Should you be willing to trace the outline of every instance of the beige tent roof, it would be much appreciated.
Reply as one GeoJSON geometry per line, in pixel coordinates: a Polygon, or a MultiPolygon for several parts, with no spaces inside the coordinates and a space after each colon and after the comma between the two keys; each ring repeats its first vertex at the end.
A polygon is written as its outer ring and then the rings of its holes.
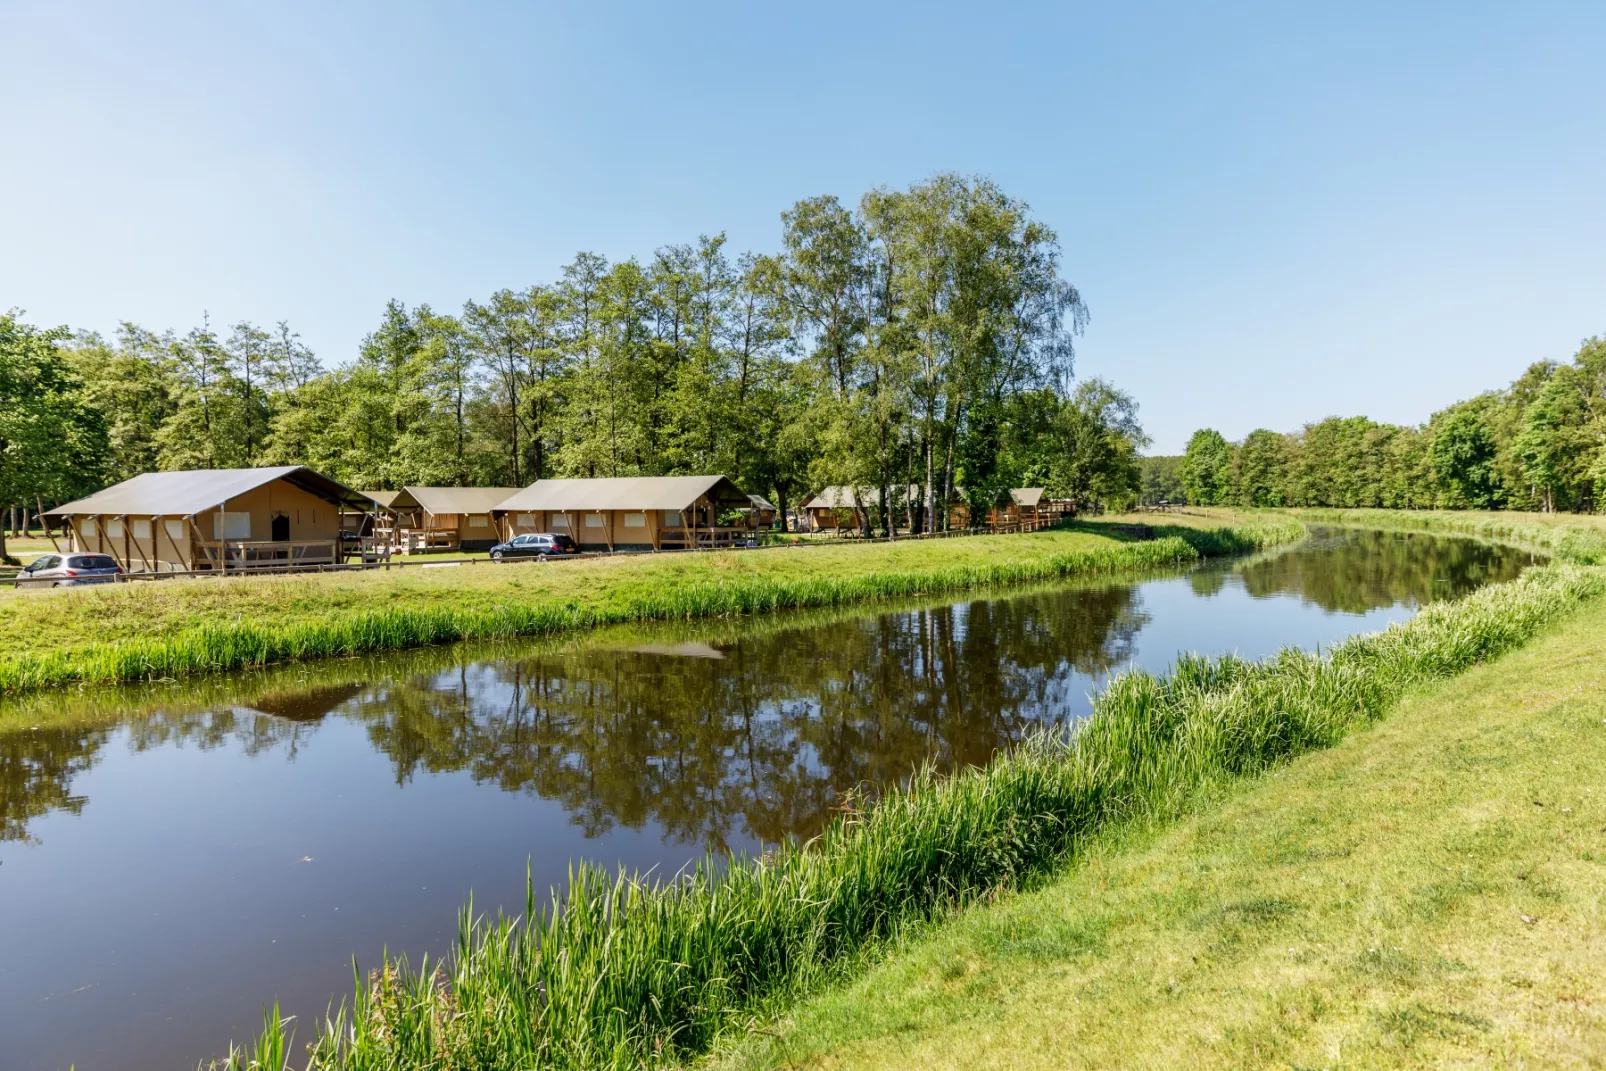
{"type": "MultiPolygon", "coordinates": [[[[819,492],[804,499],[800,504],[800,508],[815,509],[849,509],[857,507],[860,500],[858,489],[848,486],[832,486],[824,488],[819,492]]],[[[919,484],[911,484],[904,488],[896,485],[891,488],[895,508],[911,500],[918,503],[924,500],[919,484]]],[[[863,488],[863,505],[868,506],[879,504],[881,492],[876,488],[863,488]]],[[[951,490],[956,500],[963,497],[964,491],[962,487],[956,486],[951,490]]]]}
{"type": "Polygon", "coordinates": [[[619,510],[684,510],[706,494],[719,504],[748,507],[748,497],[723,475],[697,476],[600,478],[596,479],[553,479],[541,480],[507,498],[496,507],[499,512],[520,511],[581,510],[596,511],[619,510]]]}
{"type": "Polygon", "coordinates": [[[1038,507],[1044,495],[1044,488],[1018,488],[1010,490],[1010,497],[1016,506],[1025,507],[1038,507]]]}
{"type": "Polygon", "coordinates": [[[775,511],[776,507],[766,499],[759,495],[753,494],[746,495],[753,509],[775,511]]]}
{"type": "Polygon", "coordinates": [[[300,465],[262,468],[146,472],[82,499],[58,506],[47,512],[47,517],[86,516],[190,516],[225,504],[231,499],[280,479],[337,505],[371,509],[369,497],[300,465]]]}
{"type": "Polygon", "coordinates": [[[389,508],[393,506],[397,498],[403,495],[403,491],[389,490],[373,490],[360,492],[371,498],[382,506],[389,508]]]}
{"type": "Polygon", "coordinates": [[[388,505],[397,511],[421,508],[431,514],[484,514],[492,512],[505,499],[518,492],[520,488],[487,488],[429,487],[407,486],[388,505]]]}

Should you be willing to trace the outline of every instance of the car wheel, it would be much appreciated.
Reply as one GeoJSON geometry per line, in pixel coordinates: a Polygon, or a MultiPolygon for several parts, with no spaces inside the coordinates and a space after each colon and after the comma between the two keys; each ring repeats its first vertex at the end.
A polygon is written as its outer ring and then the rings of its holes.
{"type": "Polygon", "coordinates": [[[504,556],[502,551],[493,551],[490,556],[493,561],[501,561],[504,556]]]}

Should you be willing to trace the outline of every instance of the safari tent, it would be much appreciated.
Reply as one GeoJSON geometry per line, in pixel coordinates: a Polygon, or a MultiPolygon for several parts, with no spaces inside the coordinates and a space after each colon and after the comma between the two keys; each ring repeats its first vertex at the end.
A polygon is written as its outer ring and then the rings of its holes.
{"type": "Polygon", "coordinates": [[[487,550],[500,540],[494,510],[500,502],[520,490],[516,488],[472,488],[407,486],[398,491],[370,491],[365,493],[396,514],[394,530],[381,530],[382,534],[400,554],[437,549],[469,552],[487,550]]]}
{"type": "Polygon", "coordinates": [[[583,549],[618,550],[676,549],[730,545],[750,537],[749,528],[719,525],[720,513],[750,509],[749,497],[722,475],[572,479],[543,479],[507,497],[497,508],[504,539],[525,533],[544,532],[570,535],[583,549]]]}
{"type": "Polygon", "coordinates": [[[46,510],[47,524],[62,526],[69,550],[111,554],[128,573],[200,570],[251,571],[342,564],[347,556],[340,528],[342,511],[372,512],[378,508],[373,500],[305,467],[276,467],[143,473],[85,498],[46,510]]]}

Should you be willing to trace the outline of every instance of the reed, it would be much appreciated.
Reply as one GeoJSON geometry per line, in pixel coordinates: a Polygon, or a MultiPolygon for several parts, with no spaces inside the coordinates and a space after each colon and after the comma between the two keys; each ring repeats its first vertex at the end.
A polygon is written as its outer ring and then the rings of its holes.
{"type": "Polygon", "coordinates": [[[197,674],[262,667],[277,663],[420,647],[471,639],[527,637],[613,624],[763,613],[792,609],[827,608],[859,602],[1175,565],[1195,560],[1202,554],[1292,541],[1303,536],[1303,526],[1285,518],[1274,518],[1231,530],[1167,529],[1161,538],[1009,561],[907,570],[889,570],[853,576],[761,574],[682,584],[638,584],[607,590],[591,601],[565,600],[508,601],[488,606],[430,605],[350,610],[286,622],[243,619],[205,625],[167,636],[123,640],[0,655],[0,695],[55,685],[173,679],[197,674]]]}
{"type": "MultiPolygon", "coordinates": [[[[314,1031],[307,1060],[316,1069],[621,1068],[665,1063],[705,1050],[719,1032],[773,1008],[862,957],[901,929],[1049,874],[1091,837],[1117,823],[1162,820],[1197,805],[1203,793],[1341,737],[1381,717],[1408,687],[1451,675],[1519,645],[1571,610],[1606,591],[1606,577],[1596,570],[1557,563],[1455,602],[1430,605],[1408,623],[1339,644],[1325,656],[1290,649],[1265,662],[1185,657],[1164,677],[1135,672],[1117,679],[1096,699],[1092,715],[1067,735],[1037,738],[983,769],[944,779],[925,773],[864,809],[850,808],[814,843],[783,846],[762,858],[711,859],[693,872],[665,881],[576,866],[564,891],[540,905],[532,888],[523,918],[480,918],[465,908],[456,947],[444,961],[414,967],[390,958],[314,1031]]],[[[283,1041],[264,1035],[252,1049],[233,1051],[217,1068],[282,1067],[283,1041]]]]}
{"type": "Polygon", "coordinates": [[[1367,509],[1289,509],[1288,514],[1310,523],[1383,529],[1399,529],[1468,536],[1539,551],[1562,561],[1585,565],[1606,565],[1606,518],[1591,515],[1461,511],[1423,511],[1367,509]]]}

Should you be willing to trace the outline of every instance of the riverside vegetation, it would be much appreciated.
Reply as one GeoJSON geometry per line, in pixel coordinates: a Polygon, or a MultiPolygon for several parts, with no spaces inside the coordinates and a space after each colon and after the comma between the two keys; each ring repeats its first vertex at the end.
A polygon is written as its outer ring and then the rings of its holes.
{"type": "Polygon", "coordinates": [[[605,624],[767,612],[1154,567],[1289,542],[1303,535],[1303,526],[1288,518],[1214,515],[1185,518],[1156,530],[1154,540],[1127,541],[1118,528],[1087,522],[1056,531],[952,540],[619,558],[568,563],[222,580],[190,580],[55,592],[17,591],[0,596],[0,634],[7,638],[0,658],[0,695],[50,685],[161,679],[319,657],[342,656],[472,639],[538,635],[605,624]]]}
{"type": "MultiPolygon", "coordinates": [[[[784,1003],[851,969],[910,927],[1041,879],[1108,832],[1174,817],[1225,786],[1375,722],[1412,687],[1445,678],[1516,647],[1606,589],[1599,570],[1559,562],[1456,602],[1430,605],[1408,623],[1337,645],[1326,657],[1290,649],[1264,663],[1184,657],[1165,677],[1136,672],[1117,679],[1095,700],[1093,714],[1068,738],[1040,738],[982,769],[943,779],[923,775],[862,810],[853,807],[809,845],[784,845],[760,860],[715,860],[674,880],[652,880],[579,867],[553,903],[539,906],[532,889],[524,919],[462,917],[458,947],[443,963],[392,961],[359,982],[350,1002],[311,1031],[310,1062],[316,1068],[634,1067],[702,1052],[730,1027],[774,1014],[784,1003]]],[[[223,1062],[227,1068],[279,1067],[289,1049],[288,1027],[271,1012],[261,1039],[223,1062]]]]}
{"type": "Polygon", "coordinates": [[[982,907],[906,941],[861,977],[795,1006],[771,1028],[743,1036],[711,1063],[729,1069],[828,1067],[842,1071],[877,1069],[1197,1068],[1201,1071],[1306,1068],[1598,1068],[1606,1045],[1606,931],[1600,926],[1606,759],[1606,601],[1597,601],[1515,653],[1409,696],[1387,720],[1329,750],[1304,757],[1166,827],[1132,829],[1089,848],[1069,871],[1037,890],[982,907]]]}

